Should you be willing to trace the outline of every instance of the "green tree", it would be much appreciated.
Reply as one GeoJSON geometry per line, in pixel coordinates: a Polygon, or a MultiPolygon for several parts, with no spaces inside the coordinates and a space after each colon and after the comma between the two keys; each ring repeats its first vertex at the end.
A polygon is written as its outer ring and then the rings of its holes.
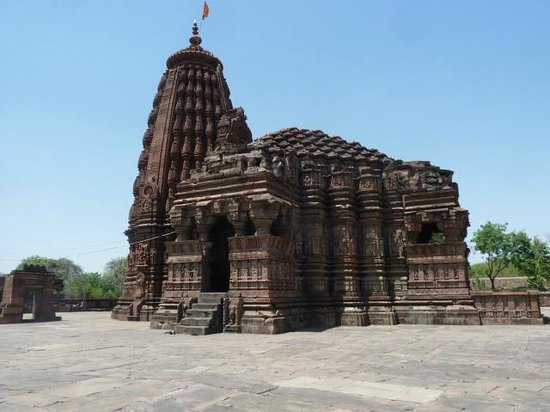
{"type": "Polygon", "coordinates": [[[119,257],[111,260],[106,264],[104,269],[103,276],[104,286],[109,293],[114,298],[118,298],[122,291],[123,286],[127,276],[128,270],[128,266],[127,257],[119,257]]]}
{"type": "Polygon", "coordinates": [[[101,299],[106,297],[106,292],[107,292],[105,288],[103,276],[99,273],[95,272],[86,273],[88,283],[88,287],[87,294],[86,298],[95,299],[101,299]]]}
{"type": "Polygon", "coordinates": [[[20,270],[29,265],[37,265],[44,266],[51,272],[55,273],[59,278],[63,279],[64,284],[63,295],[69,298],[79,298],[82,293],[81,289],[83,288],[84,281],[82,277],[84,274],[82,268],[71,260],[66,258],[55,259],[36,255],[23,259],[19,264],[16,269],[20,270]]]}
{"type": "Polygon", "coordinates": [[[70,281],[71,282],[66,283],[64,289],[64,294],[66,298],[80,299],[84,300],[89,297],[90,283],[89,278],[87,273],[83,273],[73,276],[70,281]]]}
{"type": "Polygon", "coordinates": [[[529,285],[540,290],[546,290],[547,285],[550,281],[550,245],[537,237],[530,239],[524,232],[516,234],[516,247],[512,256],[512,262],[522,273],[528,277],[529,285]]]}
{"type": "Polygon", "coordinates": [[[82,268],[71,260],[65,258],[55,259],[38,256],[31,256],[22,260],[16,269],[22,269],[27,265],[37,265],[44,266],[49,270],[64,280],[64,288],[63,293],[66,298],[80,299],[84,300],[89,299],[115,299],[120,296],[127,273],[127,257],[113,259],[107,263],[103,274],[95,272],[83,272],[82,268]]]}
{"type": "Polygon", "coordinates": [[[482,269],[483,275],[489,278],[491,285],[491,289],[495,291],[495,280],[511,262],[511,256],[514,248],[512,235],[507,232],[507,224],[501,224],[488,222],[483,225],[474,233],[473,238],[475,249],[481,253],[486,258],[486,266],[482,269]]]}
{"type": "Polygon", "coordinates": [[[69,259],[65,258],[55,259],[35,255],[23,259],[19,264],[16,269],[21,270],[27,265],[36,265],[45,266],[49,271],[53,272],[65,282],[70,282],[72,277],[83,274],[83,271],[81,267],[69,259]]]}

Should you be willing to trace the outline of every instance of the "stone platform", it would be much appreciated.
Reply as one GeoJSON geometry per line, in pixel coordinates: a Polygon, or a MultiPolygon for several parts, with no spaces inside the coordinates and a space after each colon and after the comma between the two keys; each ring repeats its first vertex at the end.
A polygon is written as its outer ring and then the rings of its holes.
{"type": "Polygon", "coordinates": [[[418,411],[549,411],[550,404],[550,326],[439,326],[407,325],[333,328],[325,331],[294,332],[282,335],[217,334],[208,336],[168,335],[162,330],[151,330],[146,322],[117,322],[103,312],[66,313],[62,322],[30,324],[0,325],[0,410],[13,411],[226,411],[418,411]]]}

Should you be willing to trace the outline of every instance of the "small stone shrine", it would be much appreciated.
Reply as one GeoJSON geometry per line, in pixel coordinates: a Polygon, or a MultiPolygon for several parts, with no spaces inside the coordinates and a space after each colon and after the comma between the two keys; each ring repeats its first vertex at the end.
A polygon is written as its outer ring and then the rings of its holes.
{"type": "Polygon", "coordinates": [[[61,318],[56,316],[55,309],[57,301],[58,295],[63,289],[63,281],[55,276],[55,274],[49,272],[42,266],[28,265],[22,270],[18,270],[12,271],[10,275],[6,275],[3,280],[3,288],[2,299],[0,305],[0,324],[5,323],[17,323],[25,321],[23,315],[28,312],[32,313],[32,321],[50,321],[61,320],[61,318]]]}
{"type": "Polygon", "coordinates": [[[480,317],[470,294],[468,249],[464,241],[468,225],[468,212],[459,206],[457,184],[452,181],[453,172],[435,166],[426,161],[405,162],[318,130],[287,128],[253,140],[243,109],[233,107],[220,60],[202,47],[196,24],[188,47],[170,56],[158,87],[143,140],[127,234],[130,242],[129,271],[123,294],[112,314],[115,319],[151,321],[151,327],[168,327],[195,334],[229,331],[248,333],[277,333],[309,327],[405,323],[480,324],[480,317]]]}

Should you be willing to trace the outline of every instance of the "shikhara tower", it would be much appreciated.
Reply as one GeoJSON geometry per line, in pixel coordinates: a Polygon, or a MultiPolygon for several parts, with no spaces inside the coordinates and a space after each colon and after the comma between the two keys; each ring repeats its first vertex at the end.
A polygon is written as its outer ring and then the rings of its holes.
{"type": "Polygon", "coordinates": [[[150,320],[153,327],[167,326],[191,333],[209,333],[223,330],[259,333],[277,333],[313,325],[321,326],[408,323],[480,324],[479,315],[472,302],[469,286],[466,235],[469,214],[458,205],[458,186],[452,182],[452,172],[435,167],[428,162],[404,162],[317,130],[283,129],[253,141],[243,109],[233,108],[221,61],[203,48],[196,24],[188,47],[169,57],[155,97],[143,140],[127,234],[130,242],[129,273],[122,296],[112,314],[115,319],[150,320]]]}

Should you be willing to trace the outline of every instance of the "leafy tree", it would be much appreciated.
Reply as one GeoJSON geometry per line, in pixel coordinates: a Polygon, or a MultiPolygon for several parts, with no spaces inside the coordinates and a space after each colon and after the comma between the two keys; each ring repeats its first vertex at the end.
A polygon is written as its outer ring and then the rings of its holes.
{"type": "MultiPolygon", "coordinates": [[[[485,277],[485,273],[487,266],[487,262],[480,262],[478,263],[474,263],[470,266],[472,274],[476,277],[481,277],[481,278],[485,277]]],[[[510,263],[502,272],[499,277],[510,277],[523,276],[521,272],[519,271],[517,267],[510,263]]]]}
{"type": "Polygon", "coordinates": [[[65,258],[55,259],[34,255],[26,258],[21,261],[17,267],[18,271],[22,269],[27,265],[34,265],[45,266],[49,271],[53,272],[65,282],[69,282],[75,276],[83,274],[83,271],[81,267],[69,259],[65,258]]]}
{"type": "Polygon", "coordinates": [[[65,296],[71,298],[84,300],[91,299],[116,299],[118,295],[115,290],[111,288],[109,282],[106,282],[106,278],[102,274],[95,272],[87,272],[73,277],[65,289],[65,296]]]}
{"type": "Polygon", "coordinates": [[[79,265],[66,258],[56,259],[38,256],[31,256],[22,260],[16,269],[21,269],[28,265],[37,265],[44,266],[49,270],[64,280],[64,288],[63,293],[66,298],[80,299],[84,300],[89,299],[103,299],[101,298],[115,299],[120,296],[122,288],[127,272],[127,258],[119,258],[109,261],[106,266],[103,274],[92,272],[85,273],[79,265]]]}
{"type": "Polygon", "coordinates": [[[491,289],[495,291],[495,280],[511,262],[511,256],[514,248],[512,235],[507,232],[507,224],[501,224],[488,222],[483,225],[474,233],[473,238],[475,249],[485,256],[486,262],[486,266],[483,270],[483,275],[489,278],[491,285],[491,289]]]}
{"type": "Polygon", "coordinates": [[[528,277],[529,285],[540,290],[546,290],[547,285],[550,280],[550,247],[547,243],[540,239],[535,237],[531,239],[524,233],[516,234],[516,247],[512,256],[512,263],[528,277]]]}
{"type": "Polygon", "coordinates": [[[128,266],[127,257],[118,257],[120,258],[115,258],[109,261],[105,266],[104,273],[103,271],[104,284],[111,293],[116,297],[120,296],[125,281],[127,276],[128,270],[128,266]]]}
{"type": "Polygon", "coordinates": [[[87,273],[83,273],[73,276],[70,281],[71,282],[66,283],[64,289],[64,294],[66,298],[80,299],[84,300],[89,297],[90,283],[89,278],[87,273]]]}

